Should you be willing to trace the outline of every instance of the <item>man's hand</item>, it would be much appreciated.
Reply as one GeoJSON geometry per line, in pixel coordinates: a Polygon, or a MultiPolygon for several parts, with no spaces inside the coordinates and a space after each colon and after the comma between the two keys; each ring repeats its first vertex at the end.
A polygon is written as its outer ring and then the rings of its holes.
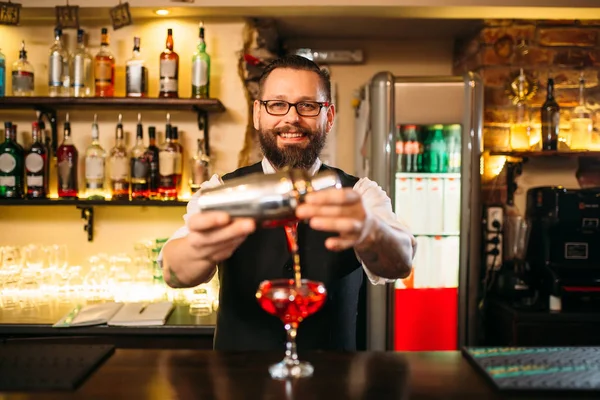
{"type": "Polygon", "coordinates": [[[214,264],[229,258],[237,248],[256,227],[255,223],[252,219],[242,218],[233,220],[226,212],[206,212],[196,214],[190,217],[188,221],[188,225],[189,233],[186,238],[189,244],[195,251],[196,258],[214,264]]]}
{"type": "Polygon", "coordinates": [[[360,194],[349,188],[342,189],[329,189],[308,194],[304,203],[297,208],[296,214],[299,219],[308,219],[310,225],[313,229],[318,230],[338,233],[340,236],[328,238],[325,243],[328,249],[334,251],[341,251],[352,247],[362,242],[369,231],[372,222],[372,218],[365,209],[360,194]]]}

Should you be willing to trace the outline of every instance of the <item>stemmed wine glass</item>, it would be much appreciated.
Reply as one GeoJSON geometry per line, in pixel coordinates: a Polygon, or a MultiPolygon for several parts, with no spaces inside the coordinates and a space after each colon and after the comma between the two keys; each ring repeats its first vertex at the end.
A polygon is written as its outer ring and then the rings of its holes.
{"type": "Polygon", "coordinates": [[[278,317],[284,324],[287,335],[285,358],[278,363],[270,366],[269,371],[272,379],[281,379],[307,377],[313,375],[314,367],[309,363],[298,359],[296,344],[297,329],[300,322],[320,309],[325,302],[327,294],[324,284],[320,282],[302,279],[298,287],[294,279],[264,280],[259,286],[256,295],[259,305],[267,312],[278,317]]]}

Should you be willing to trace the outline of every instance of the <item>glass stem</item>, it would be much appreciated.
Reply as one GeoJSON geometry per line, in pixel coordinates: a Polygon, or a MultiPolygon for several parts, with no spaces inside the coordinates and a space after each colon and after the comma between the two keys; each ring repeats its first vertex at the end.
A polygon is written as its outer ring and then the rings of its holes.
{"type": "Polygon", "coordinates": [[[296,345],[297,324],[295,323],[291,324],[286,324],[285,327],[287,335],[286,350],[285,354],[284,363],[290,366],[299,364],[296,345]]]}

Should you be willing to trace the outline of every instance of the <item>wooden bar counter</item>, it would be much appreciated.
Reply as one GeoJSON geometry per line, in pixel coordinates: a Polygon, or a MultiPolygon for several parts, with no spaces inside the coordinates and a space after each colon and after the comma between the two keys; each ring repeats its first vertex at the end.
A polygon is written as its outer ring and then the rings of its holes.
{"type": "Polygon", "coordinates": [[[266,371],[269,365],[280,360],[284,352],[270,353],[231,353],[196,350],[117,349],[113,355],[103,364],[76,390],[71,392],[27,393],[0,393],[1,400],[52,399],[153,399],[215,399],[219,400],[248,399],[258,400],[269,399],[357,399],[413,399],[417,400],[442,399],[526,399],[575,398],[543,395],[514,396],[497,393],[459,352],[417,352],[413,353],[375,352],[342,353],[320,352],[301,354],[299,358],[312,362],[315,368],[314,377],[289,382],[272,380],[266,371]]]}

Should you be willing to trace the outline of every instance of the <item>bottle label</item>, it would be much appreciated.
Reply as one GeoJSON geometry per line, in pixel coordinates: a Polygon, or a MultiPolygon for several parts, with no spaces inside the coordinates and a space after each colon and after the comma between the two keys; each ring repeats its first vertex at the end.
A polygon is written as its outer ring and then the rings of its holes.
{"type": "Polygon", "coordinates": [[[113,180],[127,180],[129,175],[128,170],[128,162],[127,158],[121,157],[117,158],[111,158],[110,165],[110,178],[113,180]]]}
{"type": "Polygon", "coordinates": [[[63,57],[59,54],[51,54],[49,62],[49,86],[54,87],[58,86],[62,86],[63,64],[63,57]]]}
{"type": "Polygon", "coordinates": [[[176,175],[180,175],[182,172],[182,154],[180,153],[175,153],[174,158],[174,172],[176,175]]]}
{"type": "Polygon", "coordinates": [[[34,75],[32,72],[24,71],[12,71],[12,84],[13,92],[28,92],[33,91],[34,83],[34,75]]]}
{"type": "Polygon", "coordinates": [[[133,94],[137,94],[139,95],[147,93],[147,70],[145,66],[139,65],[126,66],[126,92],[128,95],[133,94]]]}
{"type": "Polygon", "coordinates": [[[12,187],[16,186],[16,180],[14,176],[0,176],[0,186],[8,187],[12,187]]]}
{"type": "Polygon", "coordinates": [[[206,61],[198,58],[198,59],[194,60],[192,71],[192,85],[198,87],[207,85],[208,81],[208,65],[206,61]]]}
{"type": "Polygon", "coordinates": [[[31,188],[32,187],[43,187],[44,183],[43,180],[43,176],[35,175],[28,175],[27,178],[27,186],[31,188]]]}
{"type": "Polygon", "coordinates": [[[100,157],[87,157],[85,161],[85,176],[86,180],[103,180],[104,176],[105,166],[104,159],[100,157]]]}
{"type": "Polygon", "coordinates": [[[75,184],[76,182],[75,173],[76,173],[74,165],[70,159],[64,159],[58,163],[58,168],[59,188],[62,190],[76,190],[75,184]]]}
{"type": "Polygon", "coordinates": [[[84,86],[85,67],[84,66],[84,57],[79,54],[74,56],[73,77],[73,86],[79,88],[84,86]]]}
{"type": "Polygon", "coordinates": [[[95,83],[105,86],[111,84],[113,80],[113,65],[111,60],[96,60],[95,69],[95,83]]]}
{"type": "Polygon", "coordinates": [[[25,165],[28,172],[35,173],[42,171],[44,167],[44,161],[43,157],[39,154],[35,153],[31,153],[25,157],[25,165]]]}
{"type": "Polygon", "coordinates": [[[4,173],[8,173],[12,172],[15,168],[17,164],[15,157],[10,154],[4,153],[0,155],[0,171],[4,173]]]}
{"type": "Polygon", "coordinates": [[[131,158],[131,172],[132,180],[135,179],[139,182],[141,181],[145,182],[148,175],[149,169],[148,161],[144,158],[131,158]]]}
{"type": "Polygon", "coordinates": [[[164,151],[159,152],[159,174],[162,176],[169,176],[175,174],[175,153],[164,151]]]}
{"type": "Polygon", "coordinates": [[[178,90],[177,68],[177,64],[176,60],[160,60],[160,92],[177,92],[178,90]]]}

